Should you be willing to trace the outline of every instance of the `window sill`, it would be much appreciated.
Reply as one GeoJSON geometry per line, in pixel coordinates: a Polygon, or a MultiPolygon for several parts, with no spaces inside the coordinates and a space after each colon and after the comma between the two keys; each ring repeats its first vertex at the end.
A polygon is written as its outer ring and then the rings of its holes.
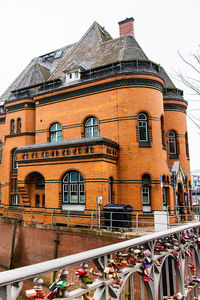
{"type": "Polygon", "coordinates": [[[85,209],[85,205],[83,204],[68,204],[62,203],[62,211],[78,212],[83,212],[85,209]]]}

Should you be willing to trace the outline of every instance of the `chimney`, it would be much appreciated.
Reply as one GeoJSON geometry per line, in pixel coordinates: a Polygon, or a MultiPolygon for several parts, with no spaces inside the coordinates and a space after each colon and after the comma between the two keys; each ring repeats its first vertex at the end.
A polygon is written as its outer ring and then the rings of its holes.
{"type": "Polygon", "coordinates": [[[120,36],[123,36],[130,35],[134,36],[134,18],[130,17],[132,18],[126,18],[125,20],[118,22],[119,26],[120,36]]]}

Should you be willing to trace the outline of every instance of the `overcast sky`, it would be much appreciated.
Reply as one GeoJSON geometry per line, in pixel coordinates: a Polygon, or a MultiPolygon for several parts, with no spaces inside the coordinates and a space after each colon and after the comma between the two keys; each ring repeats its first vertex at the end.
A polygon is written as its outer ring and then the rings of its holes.
{"type": "MultiPolygon", "coordinates": [[[[0,37],[1,41],[0,54],[0,95],[5,90],[30,61],[34,57],[47,53],[56,49],[78,41],[95,20],[102,26],[115,38],[119,36],[118,22],[128,17],[133,17],[135,20],[135,36],[137,40],[150,60],[161,64],[166,70],[173,80],[178,88],[184,89],[185,99],[190,100],[196,98],[180,84],[175,78],[175,71],[188,72],[178,55],[178,50],[186,57],[197,50],[197,48],[200,43],[199,39],[200,19],[199,15],[200,11],[200,0],[123,0],[125,1],[116,0],[14,0],[0,1],[0,24],[1,32],[0,37]]],[[[200,169],[199,151],[198,147],[200,143],[200,132],[188,119],[188,127],[190,143],[191,169],[200,169]]],[[[189,106],[188,110],[200,108],[200,104],[189,101],[189,106]]],[[[199,115],[200,110],[195,112],[199,115]]]]}

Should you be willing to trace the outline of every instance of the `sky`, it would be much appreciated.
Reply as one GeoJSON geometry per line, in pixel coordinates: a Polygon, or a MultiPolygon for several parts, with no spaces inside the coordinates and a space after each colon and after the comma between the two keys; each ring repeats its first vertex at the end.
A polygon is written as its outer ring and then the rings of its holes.
{"type": "MultiPolygon", "coordinates": [[[[176,72],[181,72],[189,76],[190,72],[178,55],[178,50],[185,58],[190,58],[192,53],[196,52],[200,43],[199,38],[200,20],[199,16],[200,6],[200,0],[126,0],[122,1],[118,0],[45,0],[8,0],[4,1],[0,1],[0,67],[0,95],[5,90],[33,58],[78,41],[89,28],[95,20],[102,26],[115,38],[119,36],[118,22],[132,16],[135,20],[135,37],[149,59],[163,66],[174,82],[177,87],[184,90],[185,99],[188,101],[188,113],[192,113],[198,116],[200,111],[200,100],[191,93],[182,83],[177,80],[176,72]]],[[[190,148],[191,165],[191,169],[200,169],[199,151],[198,147],[200,143],[200,131],[189,118],[188,121],[188,128],[190,148]]]]}

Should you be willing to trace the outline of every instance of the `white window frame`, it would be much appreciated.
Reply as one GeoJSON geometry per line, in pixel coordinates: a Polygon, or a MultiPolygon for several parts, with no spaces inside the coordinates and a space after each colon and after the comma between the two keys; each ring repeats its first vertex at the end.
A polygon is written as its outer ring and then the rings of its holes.
{"type": "Polygon", "coordinates": [[[12,151],[12,170],[17,170],[18,168],[18,166],[16,156],[16,149],[12,151]]]}
{"type": "Polygon", "coordinates": [[[138,116],[138,140],[141,142],[148,142],[148,121],[147,117],[145,113],[140,113],[138,116]],[[145,139],[141,139],[141,130],[145,130],[145,139]]]}
{"type": "Polygon", "coordinates": [[[143,205],[151,205],[150,196],[150,187],[143,186],[142,189],[142,201],[143,205]],[[144,203],[144,194],[148,195],[147,196],[148,202],[144,203]]]}
{"type": "Polygon", "coordinates": [[[62,141],[63,140],[62,131],[62,125],[59,123],[54,123],[50,128],[50,140],[51,142],[55,142],[62,141]],[[55,126],[55,130],[54,128],[55,126]]]}
{"type": "Polygon", "coordinates": [[[162,197],[163,205],[166,206],[167,204],[167,191],[166,187],[163,187],[162,190],[162,197]]]}
{"type": "Polygon", "coordinates": [[[20,133],[21,131],[21,118],[18,118],[17,121],[17,132],[20,133]]]}
{"type": "Polygon", "coordinates": [[[176,135],[174,131],[169,131],[168,134],[168,150],[169,154],[173,154],[176,155],[177,153],[176,145],[177,147],[176,139],[176,135]],[[170,148],[171,148],[170,145],[173,145],[174,151],[172,152],[170,148]]]}
{"type": "Polygon", "coordinates": [[[92,117],[88,119],[87,119],[85,123],[85,137],[90,138],[96,137],[99,136],[99,129],[98,125],[99,127],[98,120],[96,118],[92,117]]]}
{"type": "Polygon", "coordinates": [[[18,206],[19,204],[19,195],[17,194],[11,194],[11,205],[14,206],[18,206]]]}
{"type": "Polygon", "coordinates": [[[81,204],[85,204],[85,188],[84,184],[85,182],[83,177],[80,172],[75,171],[71,171],[67,173],[66,174],[63,179],[62,185],[63,195],[63,201],[62,199],[63,204],[73,204],[77,205],[81,204]],[[72,180],[71,177],[73,172],[76,172],[77,174],[78,180],[76,181],[72,180]],[[65,201],[65,195],[67,194],[68,201],[65,201]],[[75,202],[75,195],[77,200],[75,202]],[[64,179],[67,178],[67,180],[64,179]]]}

